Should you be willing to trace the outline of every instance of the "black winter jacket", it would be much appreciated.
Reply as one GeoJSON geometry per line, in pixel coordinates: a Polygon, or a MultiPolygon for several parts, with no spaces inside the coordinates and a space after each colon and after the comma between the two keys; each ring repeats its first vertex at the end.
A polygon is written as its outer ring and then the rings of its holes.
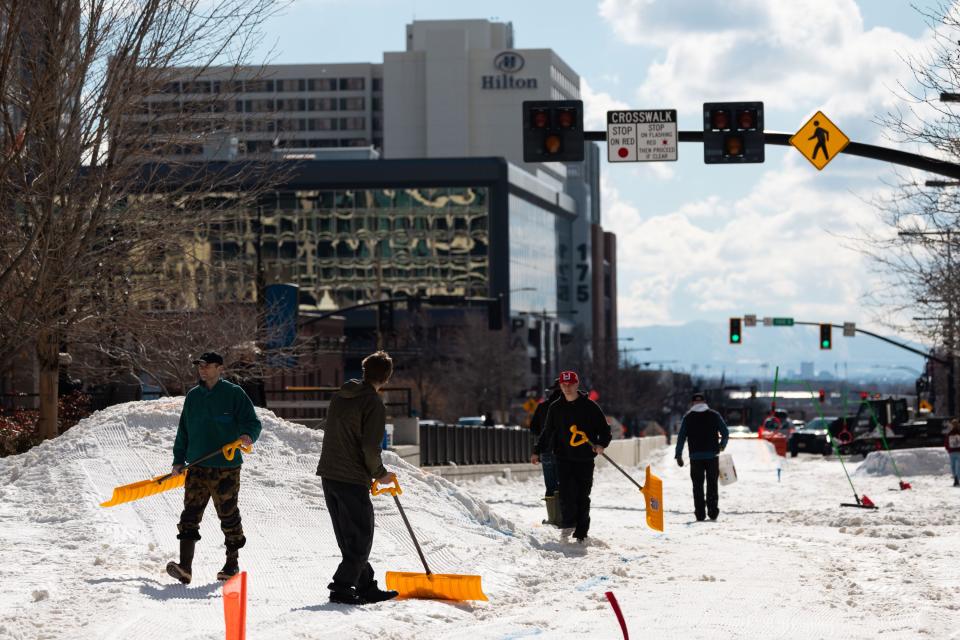
{"type": "Polygon", "coordinates": [[[562,397],[562,392],[556,389],[549,397],[537,406],[531,418],[530,425],[530,430],[533,435],[538,437],[541,435],[546,419],[547,412],[551,404],[562,397]]]}
{"type": "Polygon", "coordinates": [[[583,431],[594,445],[607,447],[612,439],[611,431],[604,414],[598,405],[587,397],[585,393],[579,392],[576,400],[570,402],[563,396],[551,404],[548,410],[543,430],[535,448],[535,453],[539,454],[544,451],[553,451],[559,459],[578,461],[593,460],[596,456],[589,444],[583,444],[575,447],[571,445],[571,428],[574,424],[579,431],[583,431]]]}
{"type": "Polygon", "coordinates": [[[385,430],[385,408],[376,390],[368,383],[358,380],[350,380],[345,383],[330,402],[325,423],[323,444],[316,475],[338,481],[369,486],[374,478],[379,478],[386,473],[381,457],[381,446],[385,430]]]}

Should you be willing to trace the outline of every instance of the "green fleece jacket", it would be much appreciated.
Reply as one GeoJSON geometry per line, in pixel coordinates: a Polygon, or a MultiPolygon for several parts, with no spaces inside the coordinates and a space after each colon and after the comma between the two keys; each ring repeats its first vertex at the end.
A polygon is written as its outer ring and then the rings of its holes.
{"type": "Polygon", "coordinates": [[[345,383],[331,401],[327,412],[322,449],[316,475],[338,481],[369,486],[373,478],[379,478],[386,473],[381,457],[381,445],[385,430],[385,408],[376,390],[368,383],[358,380],[350,380],[345,383]]]}
{"type": "MultiPolygon", "coordinates": [[[[241,387],[222,379],[210,390],[203,383],[191,389],[185,397],[173,450],[173,465],[180,465],[195,460],[216,449],[236,440],[242,435],[247,435],[255,442],[263,429],[251,401],[241,387]]],[[[242,463],[242,454],[238,449],[232,461],[227,461],[222,453],[199,464],[206,467],[239,467],[242,463]]]]}

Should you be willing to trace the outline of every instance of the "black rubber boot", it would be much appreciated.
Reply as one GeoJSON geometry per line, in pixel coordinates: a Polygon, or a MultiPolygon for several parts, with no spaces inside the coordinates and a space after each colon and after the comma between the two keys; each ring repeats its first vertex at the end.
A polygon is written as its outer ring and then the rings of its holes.
{"type": "Polygon", "coordinates": [[[180,563],[170,561],[166,567],[166,571],[170,576],[175,578],[184,584],[189,584],[192,579],[192,563],[195,551],[196,540],[180,540],[180,563]]]}
{"type": "Polygon", "coordinates": [[[230,578],[239,573],[238,556],[238,550],[234,549],[227,549],[226,561],[222,569],[217,573],[217,579],[222,581],[230,578]]]}
{"type": "Polygon", "coordinates": [[[960,486],[960,478],[959,478],[955,476],[954,478],[954,482],[953,486],[955,487],[960,486]]]}
{"type": "Polygon", "coordinates": [[[399,595],[397,590],[380,590],[375,580],[373,583],[362,592],[357,591],[357,596],[366,604],[376,603],[386,601],[395,598],[399,595]]]}

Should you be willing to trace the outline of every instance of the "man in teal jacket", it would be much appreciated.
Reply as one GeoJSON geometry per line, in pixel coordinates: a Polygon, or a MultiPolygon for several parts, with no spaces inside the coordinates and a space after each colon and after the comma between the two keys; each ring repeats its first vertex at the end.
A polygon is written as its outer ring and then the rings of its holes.
{"type": "MultiPolygon", "coordinates": [[[[262,427],[250,399],[240,387],[222,379],[224,364],[222,356],[214,352],[207,352],[194,361],[201,383],[189,391],[185,398],[174,445],[172,474],[182,474],[185,464],[239,439],[248,447],[259,437],[262,427]]],[[[168,574],[188,585],[192,579],[192,564],[196,542],[200,539],[199,526],[206,506],[212,497],[225,539],[226,563],[216,577],[224,581],[239,572],[238,551],[245,543],[238,504],[242,455],[238,450],[229,462],[221,453],[189,469],[185,483],[184,506],[178,526],[180,545],[180,563],[170,561],[166,568],[168,574]]]]}

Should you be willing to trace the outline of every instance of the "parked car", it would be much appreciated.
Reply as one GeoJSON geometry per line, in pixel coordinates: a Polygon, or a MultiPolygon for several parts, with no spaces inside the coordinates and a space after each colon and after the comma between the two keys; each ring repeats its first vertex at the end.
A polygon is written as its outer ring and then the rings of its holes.
{"type": "Polygon", "coordinates": [[[482,426],[485,424],[486,420],[485,416],[463,416],[458,418],[457,423],[458,426],[482,426]]]}
{"type": "Polygon", "coordinates": [[[796,457],[800,452],[804,452],[827,455],[833,450],[830,442],[829,427],[837,418],[833,417],[819,417],[811,420],[801,427],[795,430],[790,437],[788,444],[788,448],[792,457],[796,457]]]}
{"type": "Polygon", "coordinates": [[[742,425],[728,425],[729,438],[734,439],[757,438],[757,433],[752,431],[748,426],[742,425]]]}

